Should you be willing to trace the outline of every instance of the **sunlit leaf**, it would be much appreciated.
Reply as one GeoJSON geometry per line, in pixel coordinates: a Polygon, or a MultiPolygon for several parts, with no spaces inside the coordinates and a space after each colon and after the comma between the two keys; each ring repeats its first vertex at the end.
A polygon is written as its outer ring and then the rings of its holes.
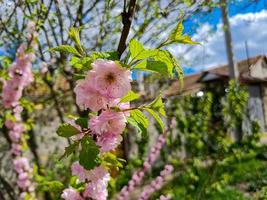
{"type": "Polygon", "coordinates": [[[159,116],[154,110],[147,108],[144,109],[151,114],[158,123],[160,127],[162,132],[164,131],[164,124],[162,120],[159,116]]]}
{"type": "Polygon", "coordinates": [[[69,124],[65,123],[63,124],[61,124],[57,130],[58,131],[56,131],[59,136],[64,137],[70,137],[79,133],[81,132],[76,128],[69,124]]]}
{"type": "Polygon", "coordinates": [[[134,100],[139,98],[140,96],[141,95],[132,91],[129,91],[125,96],[121,98],[120,103],[133,101],[134,100]]]}

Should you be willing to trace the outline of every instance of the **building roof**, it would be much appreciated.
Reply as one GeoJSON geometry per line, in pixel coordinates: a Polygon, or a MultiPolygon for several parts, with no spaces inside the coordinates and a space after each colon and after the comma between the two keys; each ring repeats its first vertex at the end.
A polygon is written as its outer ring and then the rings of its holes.
{"type": "MultiPolygon", "coordinates": [[[[194,93],[198,91],[202,88],[202,83],[204,82],[217,80],[222,79],[229,79],[229,69],[228,65],[220,65],[222,66],[213,67],[209,69],[195,74],[189,75],[184,77],[184,84],[183,91],[179,90],[179,80],[173,82],[170,87],[165,94],[167,96],[172,96],[182,92],[183,94],[187,94],[194,93]]],[[[260,82],[267,81],[267,73],[266,75],[266,79],[260,78],[255,77],[251,76],[251,70],[253,70],[253,68],[256,68],[257,64],[261,64],[263,62],[267,63],[267,59],[265,55],[261,55],[253,57],[243,60],[237,62],[237,66],[239,74],[239,78],[242,82],[247,83],[260,82]]]]}

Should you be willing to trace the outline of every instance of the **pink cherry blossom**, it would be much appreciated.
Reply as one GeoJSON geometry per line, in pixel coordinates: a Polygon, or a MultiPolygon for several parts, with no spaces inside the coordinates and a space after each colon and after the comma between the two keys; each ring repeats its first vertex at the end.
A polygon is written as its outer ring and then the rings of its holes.
{"type": "Polygon", "coordinates": [[[131,77],[131,72],[113,61],[100,60],[96,60],[92,65],[93,69],[89,72],[86,78],[93,87],[103,95],[109,98],[120,98],[127,94],[131,89],[131,83],[130,85],[131,77]]]}
{"type": "Polygon", "coordinates": [[[89,121],[89,126],[92,131],[96,136],[96,144],[101,147],[100,148],[101,152],[106,152],[114,149],[121,143],[122,139],[121,135],[120,134],[122,133],[126,126],[126,119],[123,113],[121,112],[117,112],[109,110],[105,111],[103,111],[100,115],[93,118],[89,121]]]}
{"type": "Polygon", "coordinates": [[[66,200],[83,200],[83,199],[78,192],[74,189],[70,187],[70,188],[64,190],[61,196],[61,198],[62,198],[66,200]]]}
{"type": "Polygon", "coordinates": [[[80,107],[84,109],[88,108],[95,112],[99,111],[101,109],[106,108],[108,103],[108,99],[100,94],[100,93],[91,86],[89,82],[85,79],[86,80],[79,80],[78,83],[74,89],[74,91],[76,95],[76,102],[80,107]]]}
{"type": "Polygon", "coordinates": [[[122,112],[117,112],[109,110],[105,111],[103,111],[100,115],[93,118],[89,121],[89,126],[90,128],[93,132],[94,133],[98,135],[101,135],[102,133],[109,132],[116,134],[121,134],[125,128],[126,126],[126,119],[122,112]]]}
{"type": "Polygon", "coordinates": [[[86,177],[87,173],[86,175],[86,171],[78,162],[74,162],[76,163],[73,163],[71,167],[72,175],[77,176],[80,181],[83,182],[85,181],[86,177]]]}
{"type": "Polygon", "coordinates": [[[109,132],[106,132],[102,134],[97,136],[97,139],[96,144],[100,147],[100,151],[103,152],[107,152],[115,149],[122,141],[122,136],[120,135],[109,132]]]}
{"type": "Polygon", "coordinates": [[[33,75],[31,70],[32,64],[36,56],[32,53],[26,53],[27,45],[23,44],[18,48],[17,52],[17,56],[16,60],[12,63],[8,70],[8,74],[10,78],[11,79],[3,81],[2,101],[5,108],[10,108],[10,107],[18,105],[18,100],[21,98],[23,89],[30,84],[33,80],[33,75]]]}
{"type": "Polygon", "coordinates": [[[19,144],[13,143],[11,146],[11,153],[14,155],[19,156],[22,152],[22,148],[21,144],[19,144]]]}
{"type": "Polygon", "coordinates": [[[14,167],[16,171],[18,174],[24,172],[24,171],[28,171],[30,169],[29,160],[25,157],[20,157],[22,158],[18,158],[13,161],[14,167]]]}
{"type": "Polygon", "coordinates": [[[88,180],[90,180],[90,181],[86,186],[85,190],[83,194],[84,197],[89,197],[95,200],[106,200],[107,198],[108,193],[107,191],[108,181],[110,180],[110,176],[103,166],[98,166],[100,167],[97,167],[92,170],[90,170],[90,172],[88,175],[88,180]]]}
{"type": "Polygon", "coordinates": [[[25,190],[29,187],[31,183],[28,176],[28,173],[24,172],[22,174],[21,172],[18,176],[17,185],[24,190],[25,190]]]}
{"type": "Polygon", "coordinates": [[[87,181],[86,187],[84,193],[83,191],[83,196],[92,198],[96,200],[106,200],[108,194],[107,191],[108,181],[110,180],[110,176],[109,174],[103,166],[98,166],[91,170],[87,170],[77,162],[76,162],[71,165],[72,175],[73,175],[77,176],[81,182],[83,182],[87,181]]]}

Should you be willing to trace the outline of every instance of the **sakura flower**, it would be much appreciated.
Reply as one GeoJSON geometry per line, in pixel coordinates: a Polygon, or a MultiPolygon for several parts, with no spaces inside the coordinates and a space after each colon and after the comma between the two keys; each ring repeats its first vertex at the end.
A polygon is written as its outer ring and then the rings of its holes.
{"type": "Polygon", "coordinates": [[[131,89],[131,83],[130,85],[131,77],[131,72],[118,64],[116,62],[112,61],[101,60],[99,59],[92,64],[93,69],[89,72],[86,78],[93,87],[103,95],[109,98],[120,98],[127,94],[131,89]]]}
{"type": "Polygon", "coordinates": [[[13,161],[14,166],[15,170],[18,174],[24,172],[24,171],[28,171],[30,169],[29,160],[27,158],[23,157],[19,158],[17,158],[17,159],[13,161]]]}
{"type": "Polygon", "coordinates": [[[73,163],[71,167],[72,175],[77,176],[80,181],[84,182],[86,178],[86,171],[78,162],[74,162],[76,163],[73,163]]]}
{"type": "Polygon", "coordinates": [[[126,119],[122,112],[117,112],[109,110],[105,111],[103,111],[100,115],[93,118],[89,121],[89,126],[90,128],[93,132],[94,133],[98,135],[101,135],[102,133],[109,132],[116,134],[121,134],[125,128],[126,126],[126,119]]]}
{"type": "Polygon", "coordinates": [[[61,198],[62,198],[66,200],[83,200],[83,199],[78,192],[74,189],[70,187],[70,188],[64,190],[61,196],[61,198]]]}
{"type": "Polygon", "coordinates": [[[88,108],[92,110],[93,112],[97,112],[99,110],[103,108],[106,108],[108,103],[108,99],[102,96],[98,91],[93,88],[92,87],[87,80],[79,80],[78,83],[74,89],[74,91],[76,95],[76,102],[80,107],[84,109],[88,108]]]}
{"type": "Polygon", "coordinates": [[[85,190],[83,194],[84,197],[89,197],[95,200],[106,200],[107,198],[108,193],[107,191],[108,181],[110,180],[110,176],[109,174],[103,166],[98,166],[100,167],[97,167],[92,170],[90,170],[90,172],[88,175],[88,180],[90,181],[86,186],[85,190]]]}
{"type": "Polygon", "coordinates": [[[11,146],[11,153],[14,155],[19,156],[21,154],[22,150],[22,148],[20,144],[13,143],[11,146]]]}
{"type": "Polygon", "coordinates": [[[100,135],[97,136],[97,139],[96,144],[100,147],[100,151],[102,152],[106,152],[110,151],[114,149],[122,142],[122,139],[121,135],[115,134],[111,132],[105,132],[100,135]]]}

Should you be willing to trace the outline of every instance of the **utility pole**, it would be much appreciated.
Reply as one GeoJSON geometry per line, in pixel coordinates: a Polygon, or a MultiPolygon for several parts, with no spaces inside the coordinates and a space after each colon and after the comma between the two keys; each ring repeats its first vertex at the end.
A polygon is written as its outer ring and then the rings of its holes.
{"type": "Polygon", "coordinates": [[[230,25],[228,17],[228,15],[227,0],[220,0],[220,6],[222,15],[223,27],[224,31],[226,48],[228,61],[229,71],[229,77],[232,79],[236,79],[238,76],[238,71],[234,61],[234,56],[232,44],[232,38],[231,34],[230,25]]]}

